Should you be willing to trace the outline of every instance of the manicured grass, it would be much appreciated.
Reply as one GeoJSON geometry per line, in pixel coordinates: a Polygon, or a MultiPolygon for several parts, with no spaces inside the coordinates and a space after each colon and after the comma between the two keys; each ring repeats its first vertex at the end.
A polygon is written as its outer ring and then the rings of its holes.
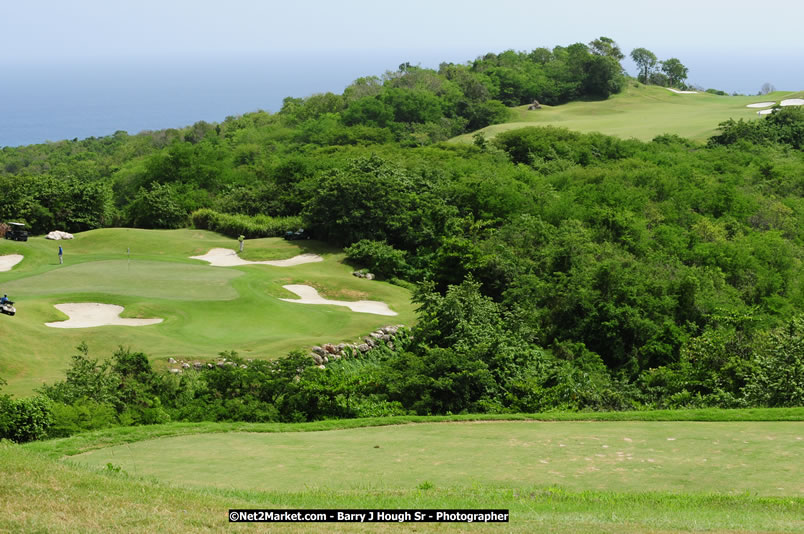
{"type": "Polygon", "coordinates": [[[422,423],[472,422],[479,421],[659,421],[663,422],[682,421],[711,422],[759,422],[804,421],[804,408],[707,409],[626,411],[620,412],[551,412],[527,414],[472,414],[437,416],[402,416],[327,420],[304,423],[244,423],[240,422],[222,423],[175,423],[129,427],[118,427],[79,434],[65,438],[27,443],[25,447],[57,458],[74,455],[96,449],[157,438],[208,433],[245,432],[272,433],[281,432],[309,432],[422,423]]]}
{"type": "MultiPolygon", "coordinates": [[[[542,106],[541,110],[527,111],[527,105],[514,108],[515,118],[507,123],[490,126],[480,130],[489,140],[501,132],[528,126],[556,126],[582,132],[598,132],[623,138],[633,138],[648,141],[661,134],[673,134],[699,141],[704,141],[716,133],[718,124],[731,118],[748,120],[758,118],[757,109],[747,108],[747,104],[768,101],[778,102],[788,98],[800,98],[802,93],[796,93],[779,91],[763,96],[719,96],[707,93],[687,94],[676,94],[662,87],[643,85],[631,80],[626,90],[603,101],[579,101],[557,106],[542,106]]],[[[455,142],[472,142],[474,133],[453,138],[455,142]]]]}
{"type": "MultiPolygon", "coordinates": [[[[95,532],[182,532],[266,529],[266,525],[231,525],[225,519],[228,508],[442,508],[509,508],[512,522],[499,525],[435,524],[313,524],[274,524],[266,530],[285,532],[404,532],[627,532],[801,532],[804,528],[804,497],[795,491],[802,479],[801,448],[789,445],[804,429],[804,422],[731,422],[711,423],[622,421],[604,422],[506,422],[421,424],[347,429],[348,425],[380,424],[378,419],[287,425],[168,425],[114,430],[21,446],[0,444],[0,531],[95,532]],[[84,457],[106,454],[109,460],[97,469],[55,459],[72,445],[120,442],[138,432],[140,439],[173,432],[216,432],[152,440],[98,450],[84,457]],[[141,454],[143,445],[164,451],[150,462],[178,475],[172,484],[149,475],[143,460],[130,467],[125,456],[141,454]],[[573,455],[586,452],[576,481],[550,474],[540,477],[539,470],[567,469],[573,455]],[[630,473],[615,471],[621,465],[652,457],[630,473]],[[633,460],[618,460],[614,441],[619,448],[630,447],[633,460]],[[191,477],[207,478],[210,485],[194,488],[185,486],[191,477]],[[270,434],[220,433],[235,429],[286,432],[270,434]],[[753,463],[753,470],[728,462],[730,453],[740,463],[753,463]],[[172,449],[175,444],[196,438],[196,442],[172,449]],[[593,488],[596,477],[606,489],[593,488]],[[705,457],[718,465],[696,462],[705,457]],[[203,455],[211,465],[197,463],[203,455]],[[340,430],[299,432],[327,428],[340,430]]],[[[698,416],[723,419],[801,417],[802,413],[771,410],[753,411],[698,411],[698,416]]],[[[474,416],[394,419],[432,421],[466,420],[474,416]]],[[[511,417],[562,417],[566,413],[511,417]]]]}
{"type": "Polygon", "coordinates": [[[98,293],[175,300],[233,300],[238,296],[231,284],[232,279],[242,275],[242,271],[219,269],[209,269],[201,265],[173,263],[145,260],[131,262],[124,260],[104,260],[69,265],[61,269],[49,271],[41,275],[8,282],[4,286],[6,292],[28,296],[58,295],[88,293],[98,293]]]}
{"type": "Polygon", "coordinates": [[[58,265],[58,243],[35,237],[24,243],[0,240],[0,254],[21,253],[26,258],[9,272],[0,273],[0,289],[16,301],[17,316],[0,318],[0,339],[4,340],[0,357],[0,376],[9,382],[4,391],[23,396],[42,384],[62,379],[76,346],[86,341],[92,357],[108,357],[119,345],[147,353],[163,365],[168,356],[180,359],[212,359],[222,351],[233,350],[248,358],[276,358],[291,350],[328,342],[353,341],[383,324],[412,324],[414,317],[409,291],[383,282],[369,281],[351,276],[351,268],[343,263],[344,254],[315,241],[288,242],[278,238],[249,240],[245,243],[251,260],[288,258],[303,253],[321,253],[324,262],[282,268],[260,265],[222,268],[189,258],[217,247],[237,249],[238,241],[202,230],[153,231],[132,229],[105,229],[77,234],[75,240],[63,242],[65,265],[58,265]],[[66,302],[99,302],[125,306],[123,317],[164,318],[162,324],[144,327],[109,326],[81,329],[52,329],[43,323],[67,319],[52,305],[66,302]],[[313,306],[282,302],[278,298],[296,298],[281,286],[296,283],[313,285],[324,297],[347,300],[367,299],[385,301],[399,316],[389,317],[353,312],[338,306],[313,306]]]}
{"type": "Polygon", "coordinates": [[[533,485],[558,485],[574,491],[595,490],[599,491],[752,494],[767,496],[804,496],[804,422],[705,423],[701,422],[498,422],[478,422],[392,426],[303,433],[236,433],[191,435],[149,440],[101,449],[74,456],[70,460],[98,468],[111,462],[131,474],[150,476],[184,486],[294,492],[310,489],[342,490],[375,489],[386,491],[412,489],[425,482],[441,487],[527,488],[533,485]]]}

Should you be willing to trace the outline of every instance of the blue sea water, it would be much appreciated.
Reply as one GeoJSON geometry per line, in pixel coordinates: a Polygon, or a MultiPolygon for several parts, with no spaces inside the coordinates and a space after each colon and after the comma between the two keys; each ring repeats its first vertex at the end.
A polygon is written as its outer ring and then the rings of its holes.
{"type": "MultiPolygon", "coordinates": [[[[25,63],[0,64],[0,147],[109,135],[121,129],[133,135],[141,131],[183,127],[201,120],[213,122],[259,109],[274,112],[279,110],[285,96],[301,97],[328,91],[339,93],[357,77],[380,74],[406,61],[435,69],[441,60],[462,63],[479,55],[469,51],[433,52],[368,51],[364,53],[335,53],[257,57],[130,60],[91,60],[29,64],[25,63]]],[[[765,81],[782,90],[804,90],[804,77],[799,54],[775,54],[726,58],[705,55],[685,56],[683,60],[690,70],[688,81],[702,86],[754,95],[765,81]]],[[[632,74],[635,70],[627,60],[624,65],[632,74]]]]}
{"type": "Polygon", "coordinates": [[[380,75],[386,70],[394,70],[403,61],[392,55],[331,55],[325,56],[192,59],[107,61],[82,61],[69,63],[0,65],[0,146],[15,146],[67,139],[105,136],[121,129],[131,134],[146,130],[183,127],[199,121],[220,122],[226,118],[257,110],[278,111],[285,96],[301,97],[328,91],[339,93],[356,78],[368,75],[380,75]]]}

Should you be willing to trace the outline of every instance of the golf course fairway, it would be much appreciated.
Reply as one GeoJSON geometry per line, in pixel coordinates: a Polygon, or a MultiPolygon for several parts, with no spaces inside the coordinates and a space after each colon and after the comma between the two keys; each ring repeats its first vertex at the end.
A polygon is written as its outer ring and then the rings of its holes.
{"type": "Polygon", "coordinates": [[[208,231],[187,230],[102,229],[76,234],[74,241],[49,241],[37,236],[24,243],[0,241],[0,255],[20,254],[24,258],[9,271],[0,273],[0,290],[16,303],[17,313],[15,317],[1,316],[0,333],[4,348],[0,353],[0,374],[8,383],[5,392],[24,396],[43,384],[61,380],[78,345],[85,341],[91,358],[107,358],[119,346],[146,353],[159,365],[170,357],[177,359],[212,360],[221,352],[233,350],[246,358],[277,358],[292,350],[320,344],[354,341],[381,326],[392,324],[412,324],[414,315],[409,292],[399,286],[353,277],[341,251],[314,241],[287,241],[277,238],[247,240],[242,257],[250,261],[283,260],[303,254],[318,254],[324,261],[287,266],[255,265],[216,267],[204,261],[190,258],[217,248],[237,249],[238,241],[208,231]],[[54,306],[69,303],[109,304],[123,307],[121,318],[162,319],[162,323],[143,326],[99,326],[87,328],[55,328],[45,325],[69,319],[54,306]],[[352,311],[344,306],[298,304],[281,300],[299,298],[282,286],[295,284],[311,286],[324,298],[339,301],[381,301],[397,314],[392,317],[352,311]],[[57,253],[60,244],[64,249],[64,264],[59,264],[57,253]]]}
{"type": "Polygon", "coordinates": [[[680,94],[658,86],[646,86],[631,79],[622,93],[616,94],[605,100],[576,101],[556,106],[542,105],[541,109],[528,111],[527,106],[513,107],[513,117],[509,122],[488,126],[480,130],[453,138],[453,142],[471,143],[478,132],[488,140],[502,132],[530,126],[556,126],[583,133],[597,132],[625,139],[635,138],[644,141],[649,141],[662,134],[673,134],[695,141],[703,142],[716,133],[718,125],[728,119],[741,120],[759,119],[756,108],[747,107],[752,104],[771,101],[776,105],[783,100],[802,97],[802,92],[779,91],[762,96],[724,96],[703,92],[680,94]]]}

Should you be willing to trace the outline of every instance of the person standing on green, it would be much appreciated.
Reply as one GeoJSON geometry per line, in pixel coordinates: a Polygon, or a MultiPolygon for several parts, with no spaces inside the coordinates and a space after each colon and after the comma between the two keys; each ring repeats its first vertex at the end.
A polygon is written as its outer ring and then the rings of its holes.
{"type": "Polygon", "coordinates": [[[239,243],[239,251],[242,252],[244,247],[244,243],[245,237],[244,235],[240,235],[238,239],[239,243]]]}
{"type": "Polygon", "coordinates": [[[59,246],[58,253],[59,260],[59,264],[63,264],[63,250],[61,246],[59,246]]]}

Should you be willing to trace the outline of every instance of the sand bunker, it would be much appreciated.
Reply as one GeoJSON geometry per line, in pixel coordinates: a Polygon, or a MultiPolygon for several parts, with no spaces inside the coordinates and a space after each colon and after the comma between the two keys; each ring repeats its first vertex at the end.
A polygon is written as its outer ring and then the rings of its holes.
{"type": "Polygon", "coordinates": [[[679,90],[672,88],[666,88],[672,92],[679,94],[696,94],[699,92],[697,91],[685,91],[679,90]]]}
{"type": "Polygon", "coordinates": [[[306,304],[327,304],[347,307],[354,312],[367,313],[390,316],[399,315],[390,309],[386,303],[378,301],[351,301],[353,302],[329,300],[320,296],[315,288],[305,285],[285,285],[284,288],[298,295],[301,299],[279,299],[288,302],[306,304]]]}
{"type": "Polygon", "coordinates": [[[207,254],[200,256],[192,256],[191,259],[197,259],[209,262],[213,266],[227,267],[231,266],[250,265],[254,264],[269,265],[279,267],[285,267],[303,264],[324,261],[321,256],[314,254],[303,254],[284,260],[262,261],[250,261],[241,259],[234,250],[221,248],[213,248],[207,254]]]}
{"type": "Polygon", "coordinates": [[[71,318],[67,321],[51,322],[44,325],[55,328],[85,328],[110,325],[123,326],[145,326],[160,323],[164,320],[160,318],[150,319],[119,318],[120,313],[124,310],[123,306],[95,303],[67,303],[54,306],[71,318]]]}
{"type": "Polygon", "coordinates": [[[763,108],[771,106],[775,104],[775,102],[758,102],[760,103],[755,103],[749,104],[745,107],[752,108],[763,108]]]}
{"type": "Polygon", "coordinates": [[[24,255],[16,254],[6,255],[0,256],[0,272],[10,271],[13,266],[22,261],[24,255]]]}
{"type": "Polygon", "coordinates": [[[775,110],[771,109],[767,109],[765,110],[761,110],[756,113],[759,115],[765,115],[770,114],[775,110]]]}
{"type": "Polygon", "coordinates": [[[781,106],[800,106],[804,105],[804,99],[796,98],[794,99],[790,99],[782,100],[780,103],[781,106]]]}

